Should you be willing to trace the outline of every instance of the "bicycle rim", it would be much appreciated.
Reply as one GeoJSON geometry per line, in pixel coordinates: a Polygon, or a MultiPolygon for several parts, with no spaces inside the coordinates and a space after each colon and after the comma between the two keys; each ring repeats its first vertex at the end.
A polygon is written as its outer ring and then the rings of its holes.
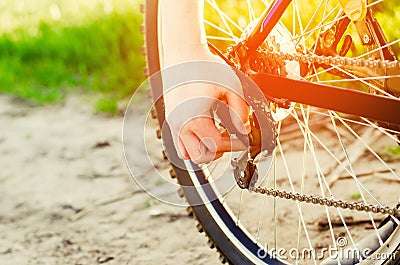
{"type": "MultiPolygon", "coordinates": [[[[217,186],[210,185],[203,189],[199,189],[197,194],[186,194],[188,201],[200,199],[207,202],[210,195],[221,199],[209,203],[192,207],[190,211],[200,223],[199,230],[205,231],[210,240],[210,246],[218,249],[221,254],[221,260],[236,264],[318,264],[328,255],[318,257],[319,251],[326,248],[343,249],[354,246],[371,234],[377,234],[374,252],[375,258],[366,259],[363,264],[396,264],[399,257],[391,254],[399,250],[399,241],[397,232],[383,238],[378,232],[380,223],[386,216],[311,206],[250,193],[236,188],[225,194],[220,194],[217,186]],[[286,254],[274,256],[270,249],[284,249],[286,254]],[[316,252],[304,258],[301,250],[316,250],[316,252]],[[386,253],[388,257],[377,259],[376,254],[386,253]],[[289,252],[293,249],[298,250],[293,252],[300,257],[292,257],[289,252]],[[347,240],[346,245],[341,246],[340,240],[347,240]]],[[[346,200],[393,206],[397,204],[399,196],[399,158],[396,154],[399,141],[395,135],[397,129],[381,127],[372,121],[357,117],[348,117],[342,114],[301,105],[296,105],[287,118],[278,122],[279,139],[277,148],[273,158],[273,167],[264,169],[262,185],[269,187],[346,200]]],[[[206,0],[206,10],[205,17],[209,40],[222,50],[239,39],[242,30],[266,7],[266,1],[225,1],[224,5],[214,0],[206,0]],[[242,11],[235,14],[235,7],[242,11]],[[247,16],[243,15],[243,10],[247,12],[247,16]]],[[[160,50],[158,44],[158,1],[145,1],[146,17],[145,21],[148,74],[154,74],[160,70],[160,50]]],[[[202,168],[185,161],[187,170],[175,169],[178,180],[184,186],[198,186],[207,182],[220,174],[232,174],[232,172],[217,173],[218,167],[224,163],[230,163],[222,159],[202,168]]],[[[304,33],[319,33],[323,27],[319,25],[311,29],[300,17],[300,2],[294,1],[290,7],[288,14],[282,19],[282,23],[287,23],[288,18],[292,17],[291,42],[303,42],[304,47],[312,35],[304,33]]],[[[360,89],[380,90],[376,83],[372,83],[366,78],[360,78],[356,81],[333,77],[326,73],[326,69],[316,69],[313,78],[307,77],[312,82],[342,82],[343,87],[353,86],[354,83],[361,83],[360,89]]],[[[330,23],[327,18],[338,17],[339,9],[337,5],[330,7],[327,1],[320,1],[316,6],[321,14],[309,13],[308,18],[315,18],[319,16],[323,24],[330,23]]],[[[158,101],[156,105],[160,124],[164,123],[162,102],[158,101]]],[[[360,54],[354,53],[353,57],[362,56],[365,51],[360,54]]],[[[163,135],[165,141],[169,139],[168,135],[163,135]]],[[[381,92],[391,97],[385,90],[381,92]]],[[[397,39],[390,44],[395,45],[397,39]]],[[[159,84],[151,87],[161,87],[159,84]]],[[[152,93],[159,94],[160,90],[152,93]]]]}

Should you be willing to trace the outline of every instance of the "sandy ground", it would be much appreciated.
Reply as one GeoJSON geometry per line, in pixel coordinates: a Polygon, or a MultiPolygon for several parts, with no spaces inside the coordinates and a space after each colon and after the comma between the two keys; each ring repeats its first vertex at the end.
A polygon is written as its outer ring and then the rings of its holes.
{"type": "Polygon", "coordinates": [[[184,208],[169,206],[153,200],[137,186],[130,176],[124,161],[121,143],[122,117],[107,117],[94,114],[91,105],[81,98],[71,97],[63,106],[32,107],[3,95],[0,100],[0,265],[31,264],[218,264],[218,255],[207,247],[205,237],[197,232],[194,221],[188,217],[184,208]]]}
{"type": "MultiPolygon", "coordinates": [[[[33,107],[4,95],[0,99],[0,265],[32,264],[219,264],[218,254],[208,248],[205,237],[197,232],[195,222],[187,216],[185,208],[167,205],[152,198],[138,186],[131,176],[125,163],[121,141],[122,137],[123,117],[109,117],[93,113],[92,105],[87,98],[70,97],[63,105],[39,107],[33,107]]],[[[149,171],[144,148],[140,143],[144,137],[138,137],[143,130],[144,111],[140,109],[131,116],[129,129],[125,133],[132,135],[127,143],[137,179],[141,178],[151,184],[153,194],[162,194],[163,198],[179,201],[175,188],[165,185],[157,179],[157,172],[149,171]]],[[[296,220],[293,202],[280,202],[278,218],[285,227],[281,232],[285,243],[295,245],[297,225],[286,225],[287,220],[296,220]]],[[[324,217],[324,213],[315,212],[313,206],[302,206],[311,217],[306,222],[317,248],[329,244],[331,236],[322,234],[316,222],[324,217]]],[[[167,177],[169,168],[162,159],[159,141],[155,139],[154,126],[150,124],[147,146],[148,151],[157,170],[167,177]]],[[[284,140],[283,148],[291,151],[287,158],[293,173],[302,172],[301,167],[295,168],[296,161],[302,164],[302,143],[289,133],[284,140]]],[[[362,182],[373,191],[386,191],[378,199],[390,202],[391,194],[397,194],[399,184],[388,185],[387,179],[381,179],[372,174],[362,182]]],[[[261,204],[272,211],[273,201],[253,203],[243,211],[241,222],[248,227],[256,228],[261,204]]],[[[341,198],[350,200],[356,190],[350,180],[345,179],[334,186],[332,191],[341,198]]],[[[356,173],[374,170],[375,165],[368,156],[363,155],[355,165],[356,173]]],[[[344,217],[367,220],[357,231],[359,237],[369,234],[371,230],[367,217],[344,211],[344,217]]],[[[321,132],[325,143],[332,148],[339,148],[329,141],[335,136],[319,121],[317,131],[321,132]]],[[[265,237],[269,239],[273,226],[273,213],[265,213],[265,237]]],[[[278,182],[288,190],[288,183],[285,176],[278,182]]],[[[336,238],[344,234],[343,228],[334,229],[336,238]]],[[[307,185],[310,193],[315,193],[316,186],[307,185]]],[[[285,172],[284,166],[277,163],[278,171],[285,172]]],[[[399,157],[392,161],[394,169],[398,165],[399,157]]],[[[229,196],[228,200],[239,200],[240,196],[229,196]]],[[[295,178],[295,185],[299,186],[302,182],[295,178]]],[[[321,156],[322,166],[328,167],[324,160],[321,156]]],[[[343,139],[351,144],[353,138],[343,139]]],[[[306,172],[310,179],[314,174],[306,172]]]]}

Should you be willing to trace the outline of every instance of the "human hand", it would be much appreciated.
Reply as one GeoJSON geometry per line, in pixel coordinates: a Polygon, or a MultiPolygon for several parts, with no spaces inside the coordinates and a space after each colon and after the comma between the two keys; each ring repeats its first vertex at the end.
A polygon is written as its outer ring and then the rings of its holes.
{"type": "MultiPolygon", "coordinates": [[[[189,159],[198,164],[207,163],[219,158],[226,152],[244,150],[248,147],[238,139],[231,139],[230,132],[217,128],[212,111],[218,101],[223,102],[229,107],[233,124],[238,132],[244,135],[248,134],[251,129],[249,118],[249,107],[243,99],[241,95],[241,85],[239,79],[232,70],[222,72],[217,68],[211,73],[206,74],[222,77],[229,80],[229,88],[224,86],[211,83],[200,82],[185,84],[175,88],[171,89],[164,90],[164,99],[166,119],[170,127],[172,134],[175,147],[180,158],[185,159],[189,159]]],[[[211,53],[207,47],[201,46],[199,47],[193,47],[174,53],[169,52],[164,59],[164,65],[169,66],[191,61],[203,61],[212,62],[220,64],[226,64],[221,58],[211,53]]],[[[163,78],[165,88],[165,82],[163,78]]]]}

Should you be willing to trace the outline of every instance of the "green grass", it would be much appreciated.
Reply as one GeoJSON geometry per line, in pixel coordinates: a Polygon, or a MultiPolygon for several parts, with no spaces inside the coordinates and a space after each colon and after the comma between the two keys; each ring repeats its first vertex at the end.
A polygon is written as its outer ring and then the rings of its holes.
{"type": "Polygon", "coordinates": [[[0,5],[0,92],[7,93],[40,104],[59,102],[69,93],[73,91],[78,93],[99,92],[104,95],[105,100],[97,102],[96,109],[110,113],[115,111],[116,101],[121,98],[129,97],[143,80],[144,57],[139,53],[144,40],[139,31],[142,17],[138,11],[139,7],[139,0],[96,0],[87,2],[83,1],[59,1],[41,0],[29,2],[5,0],[0,5]]]}
{"type": "Polygon", "coordinates": [[[113,115],[118,113],[118,100],[115,98],[111,97],[105,97],[96,101],[95,106],[96,111],[100,113],[104,113],[111,114],[113,115]]]}
{"type": "Polygon", "coordinates": [[[146,209],[151,208],[151,207],[159,204],[160,203],[156,200],[151,198],[147,200],[146,201],[144,205],[145,210],[146,209]]]}
{"type": "Polygon", "coordinates": [[[361,194],[359,193],[355,193],[351,195],[351,198],[354,199],[358,199],[362,198],[361,194]]]}
{"type": "MultiPolygon", "coordinates": [[[[0,93],[8,93],[38,104],[54,103],[62,100],[70,93],[102,93],[104,99],[96,103],[96,110],[110,112],[114,111],[115,101],[129,97],[144,79],[142,74],[145,60],[140,52],[144,37],[139,32],[142,16],[139,12],[140,0],[94,0],[88,1],[72,0],[68,1],[54,0],[37,0],[33,1],[11,0],[1,0],[0,5],[0,93]]],[[[380,4],[375,7],[383,29],[390,40],[399,38],[399,23],[400,4],[393,1],[380,4]],[[378,11],[390,10],[388,18],[378,11]]],[[[246,1],[238,0],[226,1],[218,0],[224,10],[238,20],[240,25],[244,27],[247,23],[246,1]]],[[[217,13],[206,12],[206,18],[213,18],[216,24],[223,24],[217,13]]],[[[311,4],[308,8],[303,6],[302,11],[306,24],[311,14],[311,4]]],[[[261,3],[257,9],[258,16],[264,7],[261,3]]],[[[394,50],[399,53],[398,44],[394,50]]],[[[287,16],[291,16],[289,10],[287,16]]]]}
{"type": "Polygon", "coordinates": [[[391,154],[395,156],[400,156],[400,146],[391,146],[387,148],[387,151],[391,154]]]}

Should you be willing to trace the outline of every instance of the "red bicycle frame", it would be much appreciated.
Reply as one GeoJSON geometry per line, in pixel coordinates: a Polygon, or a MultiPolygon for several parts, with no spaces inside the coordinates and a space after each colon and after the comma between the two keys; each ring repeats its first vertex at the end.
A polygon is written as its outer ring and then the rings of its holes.
{"type": "MultiPolygon", "coordinates": [[[[395,98],[386,97],[337,87],[304,81],[290,79],[283,77],[260,73],[249,75],[257,84],[266,96],[278,98],[284,98],[294,102],[302,103],[349,114],[400,125],[400,100],[395,98]]],[[[250,34],[248,38],[243,41],[246,45],[248,54],[250,54],[258,48],[265,40],[276,25],[292,0],[275,0],[271,4],[264,12],[260,18],[258,23],[250,34]]]]}

